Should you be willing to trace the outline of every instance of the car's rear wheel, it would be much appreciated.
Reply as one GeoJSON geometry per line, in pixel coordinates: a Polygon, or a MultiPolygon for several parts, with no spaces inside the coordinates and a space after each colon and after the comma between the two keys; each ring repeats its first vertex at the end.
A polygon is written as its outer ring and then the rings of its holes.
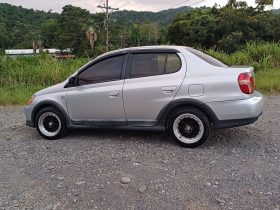
{"type": "Polygon", "coordinates": [[[50,140],[54,140],[60,138],[64,135],[65,135],[67,131],[66,122],[64,117],[58,110],[53,107],[46,107],[39,111],[37,115],[36,116],[36,126],[37,130],[41,136],[45,138],[50,140]]]}
{"type": "Polygon", "coordinates": [[[168,129],[169,131],[172,135],[176,142],[185,147],[192,148],[194,148],[201,145],[207,140],[210,135],[211,131],[211,125],[208,118],[203,112],[198,109],[194,108],[185,108],[177,110],[173,113],[172,114],[168,122],[168,129]]]}

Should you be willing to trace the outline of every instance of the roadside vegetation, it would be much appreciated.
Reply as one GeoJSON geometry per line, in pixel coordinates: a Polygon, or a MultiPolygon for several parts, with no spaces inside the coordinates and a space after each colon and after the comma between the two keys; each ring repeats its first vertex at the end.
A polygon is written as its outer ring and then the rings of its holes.
{"type": "MultiPolygon", "coordinates": [[[[247,4],[247,1],[232,0],[228,0],[227,6],[222,7],[218,5],[211,8],[207,7],[197,8],[186,7],[172,8],[163,11],[155,12],[117,11],[112,13],[110,24],[110,44],[109,49],[113,50],[118,48],[127,47],[163,44],[173,44],[187,46],[200,46],[209,49],[215,49],[230,53],[241,50],[244,45],[248,42],[253,41],[276,42],[280,42],[280,10],[271,10],[274,0],[256,0],[256,5],[253,7],[247,4]]],[[[105,45],[104,13],[95,13],[91,14],[88,10],[70,5],[64,6],[60,14],[51,12],[37,11],[7,4],[0,3],[0,53],[5,49],[17,48],[32,49],[34,40],[37,45],[42,45],[46,48],[69,49],[78,57],[93,57],[106,51],[105,45]],[[89,33],[96,33],[96,40],[94,37],[94,46],[90,45],[90,38],[89,33]]]]}
{"type": "Polygon", "coordinates": [[[80,67],[89,61],[85,58],[81,58],[72,60],[63,60],[59,61],[45,54],[34,57],[19,57],[15,58],[0,56],[0,71],[1,75],[0,80],[0,104],[24,104],[33,93],[41,89],[58,83],[65,80],[68,77],[80,67]]]}
{"type": "MultiPolygon", "coordinates": [[[[30,96],[31,97],[33,93],[45,87],[47,87],[63,81],[84,64],[88,62],[88,59],[84,58],[78,58],[71,60],[65,60],[59,61],[45,54],[34,57],[21,57],[15,58],[0,56],[0,71],[1,75],[0,80],[0,104],[4,105],[11,104],[25,104],[30,96]]],[[[271,94],[280,93],[280,45],[276,43],[260,43],[252,42],[247,44],[240,50],[230,54],[224,53],[223,51],[210,49],[204,51],[230,65],[252,65],[255,67],[256,77],[256,89],[266,94],[271,94]]]]}
{"type": "MultiPolygon", "coordinates": [[[[149,12],[121,11],[115,12],[111,15],[110,29],[110,50],[126,47],[166,44],[189,46],[199,48],[229,65],[253,65],[256,73],[256,89],[267,94],[280,93],[280,10],[270,10],[275,0],[256,0],[256,7],[249,6],[246,1],[228,0],[227,6],[221,7],[217,5],[211,8],[206,7],[198,8],[184,7],[166,10],[157,13],[149,12]]],[[[88,10],[69,5],[65,6],[60,14],[29,9],[0,3],[0,104],[24,104],[33,93],[40,89],[63,81],[90,59],[105,52],[105,45],[104,14],[100,13],[91,14],[88,10]],[[34,57],[22,57],[14,58],[2,56],[4,49],[19,48],[32,48],[34,39],[35,44],[40,44],[46,48],[71,49],[76,59],[59,61],[45,54],[34,57]],[[91,47],[89,32],[96,34],[96,39],[91,47]]]]}

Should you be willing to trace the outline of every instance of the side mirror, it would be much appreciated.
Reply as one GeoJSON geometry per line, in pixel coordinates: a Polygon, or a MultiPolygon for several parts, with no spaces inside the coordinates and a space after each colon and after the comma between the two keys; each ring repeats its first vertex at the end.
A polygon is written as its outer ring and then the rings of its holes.
{"type": "Polygon", "coordinates": [[[76,87],[78,82],[77,81],[77,77],[70,77],[68,81],[69,86],[74,87],[75,85],[76,87]]]}

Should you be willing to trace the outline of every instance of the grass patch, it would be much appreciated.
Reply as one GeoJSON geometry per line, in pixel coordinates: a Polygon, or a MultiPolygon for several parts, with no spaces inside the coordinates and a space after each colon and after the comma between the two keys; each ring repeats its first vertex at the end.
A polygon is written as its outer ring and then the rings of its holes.
{"type": "MultiPolygon", "coordinates": [[[[79,68],[88,62],[88,60],[84,58],[79,58],[71,60],[66,60],[58,61],[51,57],[45,54],[34,57],[25,57],[11,58],[3,56],[0,56],[0,105],[23,104],[31,97],[33,93],[41,89],[58,83],[63,81],[79,68]]],[[[212,50],[207,50],[207,53],[230,65],[250,65],[254,66],[256,74],[256,89],[263,93],[270,94],[280,93],[280,46],[276,43],[262,43],[252,42],[245,45],[243,49],[232,54],[227,54],[221,51],[210,49],[212,50]]]]}
{"type": "Polygon", "coordinates": [[[3,105],[7,105],[26,104],[27,100],[32,96],[32,94],[43,88],[59,83],[63,81],[67,78],[74,72],[82,66],[88,62],[88,60],[84,58],[80,58],[71,60],[65,60],[59,61],[43,53],[42,55],[34,57],[21,57],[15,58],[0,56],[0,104],[3,105]]]}
{"type": "Polygon", "coordinates": [[[265,71],[260,71],[256,73],[256,89],[266,94],[276,94],[280,93],[280,68],[276,69],[273,69],[265,71]]]}
{"type": "Polygon", "coordinates": [[[26,104],[28,100],[32,95],[34,93],[43,88],[42,86],[34,87],[24,87],[17,86],[19,87],[11,88],[0,88],[0,104],[3,105],[22,105],[26,104]]]}

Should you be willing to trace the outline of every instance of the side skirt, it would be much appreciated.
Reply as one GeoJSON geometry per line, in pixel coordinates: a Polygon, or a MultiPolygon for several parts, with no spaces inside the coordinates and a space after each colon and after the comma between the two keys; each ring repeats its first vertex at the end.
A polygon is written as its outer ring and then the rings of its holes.
{"type": "Polygon", "coordinates": [[[155,121],[108,121],[72,121],[71,125],[68,127],[71,129],[80,129],[78,128],[87,129],[113,129],[132,130],[156,130],[161,131],[165,130],[165,126],[157,125],[155,121]]]}

